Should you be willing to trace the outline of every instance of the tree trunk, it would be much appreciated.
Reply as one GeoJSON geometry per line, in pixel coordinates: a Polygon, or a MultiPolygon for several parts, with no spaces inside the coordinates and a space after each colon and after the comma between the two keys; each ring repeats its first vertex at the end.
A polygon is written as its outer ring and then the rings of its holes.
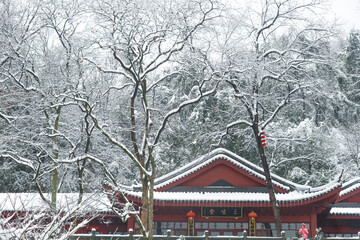
{"type": "Polygon", "coordinates": [[[257,145],[265,175],[266,180],[267,188],[269,195],[270,201],[272,208],[274,216],[275,223],[277,235],[279,238],[281,234],[281,220],[279,208],[277,204],[276,197],[274,191],[269,168],[266,157],[264,149],[264,146],[262,145],[260,133],[258,123],[258,116],[256,116],[256,121],[254,121],[253,127],[253,131],[257,141],[257,145]]]}
{"type": "Polygon", "coordinates": [[[149,191],[148,178],[145,176],[143,176],[142,179],[142,203],[141,216],[141,220],[146,232],[148,232],[148,225],[149,207],[149,197],[148,195],[149,191]]]}
{"type": "Polygon", "coordinates": [[[150,179],[150,183],[149,200],[149,219],[148,217],[149,223],[149,240],[152,240],[153,238],[153,230],[154,224],[153,220],[154,206],[154,190],[155,172],[156,168],[155,167],[155,162],[153,158],[152,159],[152,153],[148,153],[150,154],[152,169],[152,174],[150,179]]]}
{"type": "MultiPolygon", "coordinates": [[[[51,177],[51,205],[53,209],[53,212],[56,213],[57,194],[58,180],[58,163],[54,161],[54,169],[52,170],[51,177]]],[[[52,139],[53,149],[53,158],[58,161],[59,155],[59,151],[57,143],[57,138],[58,137],[54,136],[50,139],[52,139]]],[[[57,117],[56,117],[54,125],[54,129],[52,133],[55,134],[57,133],[59,126],[60,116],[62,107],[61,106],[57,108],[56,109],[57,117]]],[[[49,119],[48,115],[45,113],[48,119],[49,119]]],[[[65,101],[64,99],[63,102],[65,101]]]]}
{"type": "Polygon", "coordinates": [[[57,164],[54,163],[54,169],[52,170],[51,177],[51,206],[54,213],[55,215],[56,211],[57,193],[58,175],[57,164]]]}

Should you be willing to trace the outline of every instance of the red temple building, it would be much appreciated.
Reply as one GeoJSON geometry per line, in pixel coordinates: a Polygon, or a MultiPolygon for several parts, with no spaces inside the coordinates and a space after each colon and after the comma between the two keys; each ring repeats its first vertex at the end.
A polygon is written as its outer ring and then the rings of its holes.
{"type": "Polygon", "coordinates": [[[356,230],[360,231],[360,178],[355,178],[348,182],[344,183],[337,199],[336,199],[334,204],[329,204],[330,211],[324,213],[328,213],[322,218],[321,217],[320,225],[325,233],[330,236],[353,236],[356,230]]]}
{"type": "MultiPolygon", "coordinates": [[[[160,235],[169,230],[176,235],[203,235],[207,229],[211,236],[221,235],[230,236],[241,236],[246,229],[248,235],[267,236],[276,236],[274,220],[262,168],[224,149],[218,149],[198,159],[155,180],[154,197],[154,234],[160,235]]],[[[272,173],[273,183],[280,211],[282,223],[282,230],[286,232],[286,237],[295,237],[301,224],[305,223],[309,231],[309,236],[314,238],[317,228],[321,227],[323,232],[327,236],[356,236],[360,230],[360,178],[356,178],[346,183],[334,182],[318,187],[311,187],[294,183],[272,173]]],[[[130,228],[140,233],[133,216],[124,223],[111,212],[106,210],[105,205],[111,205],[110,200],[102,197],[100,209],[94,208],[98,215],[88,226],[79,232],[87,232],[92,228],[103,234],[128,232],[130,228]]],[[[130,201],[141,207],[141,184],[122,189],[130,201]]]]}
{"type": "MultiPolygon", "coordinates": [[[[154,209],[155,234],[165,234],[168,229],[175,235],[203,235],[205,230],[209,230],[211,235],[241,236],[245,230],[249,233],[253,232],[259,236],[276,236],[274,220],[262,168],[224,149],[218,149],[168,174],[155,180],[154,209]],[[187,215],[190,211],[194,213],[192,225],[187,215]],[[253,213],[256,217],[251,222],[253,213]]],[[[360,230],[360,177],[342,185],[338,182],[333,182],[323,186],[315,188],[294,183],[272,173],[273,183],[280,211],[282,223],[282,228],[286,233],[286,237],[295,237],[301,223],[305,223],[310,232],[309,236],[314,237],[317,228],[321,227],[325,235],[338,236],[356,236],[360,230]]],[[[123,190],[129,200],[140,205],[141,201],[141,186],[133,186],[123,190]]],[[[127,221],[127,228],[138,229],[133,217],[127,221]]]]}

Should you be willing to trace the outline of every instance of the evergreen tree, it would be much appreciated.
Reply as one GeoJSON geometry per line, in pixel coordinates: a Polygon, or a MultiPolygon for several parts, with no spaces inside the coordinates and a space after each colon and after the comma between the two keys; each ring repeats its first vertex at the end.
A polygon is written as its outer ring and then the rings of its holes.
{"type": "MultiPolygon", "coordinates": [[[[358,30],[352,30],[349,36],[348,45],[346,49],[345,65],[346,73],[348,74],[349,78],[349,83],[354,90],[352,98],[358,103],[360,103],[360,31],[358,30]]],[[[349,89],[350,91],[350,86],[349,89]]]]}

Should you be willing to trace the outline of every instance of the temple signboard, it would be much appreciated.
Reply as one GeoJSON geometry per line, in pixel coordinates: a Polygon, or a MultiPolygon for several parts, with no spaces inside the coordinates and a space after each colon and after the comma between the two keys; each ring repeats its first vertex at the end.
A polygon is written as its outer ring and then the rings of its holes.
{"type": "Polygon", "coordinates": [[[242,218],[242,207],[201,207],[201,217],[208,218],[233,218],[237,219],[238,218],[242,218]]]}

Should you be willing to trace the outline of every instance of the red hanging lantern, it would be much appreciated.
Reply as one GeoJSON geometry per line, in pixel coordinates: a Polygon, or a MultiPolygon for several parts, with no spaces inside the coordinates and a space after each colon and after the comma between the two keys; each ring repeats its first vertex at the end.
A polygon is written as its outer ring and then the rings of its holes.
{"type": "Polygon", "coordinates": [[[255,218],[257,217],[257,214],[253,211],[248,214],[249,220],[249,236],[256,236],[256,222],[255,218]]]}
{"type": "Polygon", "coordinates": [[[250,219],[254,219],[258,216],[257,215],[256,213],[252,211],[252,212],[249,213],[248,216],[250,219]]]}
{"type": "Polygon", "coordinates": [[[263,146],[265,147],[266,146],[265,133],[263,130],[260,134],[262,145],[263,146]]]}
{"type": "Polygon", "coordinates": [[[186,214],[186,215],[189,219],[193,219],[195,217],[195,213],[191,211],[186,214]]]}
{"type": "Polygon", "coordinates": [[[89,226],[88,229],[90,231],[92,231],[92,229],[96,229],[94,230],[99,231],[100,227],[98,226],[89,226]]]}
{"type": "Polygon", "coordinates": [[[195,213],[191,211],[186,214],[186,215],[188,218],[188,236],[194,236],[195,230],[194,232],[195,228],[194,227],[195,223],[194,221],[195,213]]]}

